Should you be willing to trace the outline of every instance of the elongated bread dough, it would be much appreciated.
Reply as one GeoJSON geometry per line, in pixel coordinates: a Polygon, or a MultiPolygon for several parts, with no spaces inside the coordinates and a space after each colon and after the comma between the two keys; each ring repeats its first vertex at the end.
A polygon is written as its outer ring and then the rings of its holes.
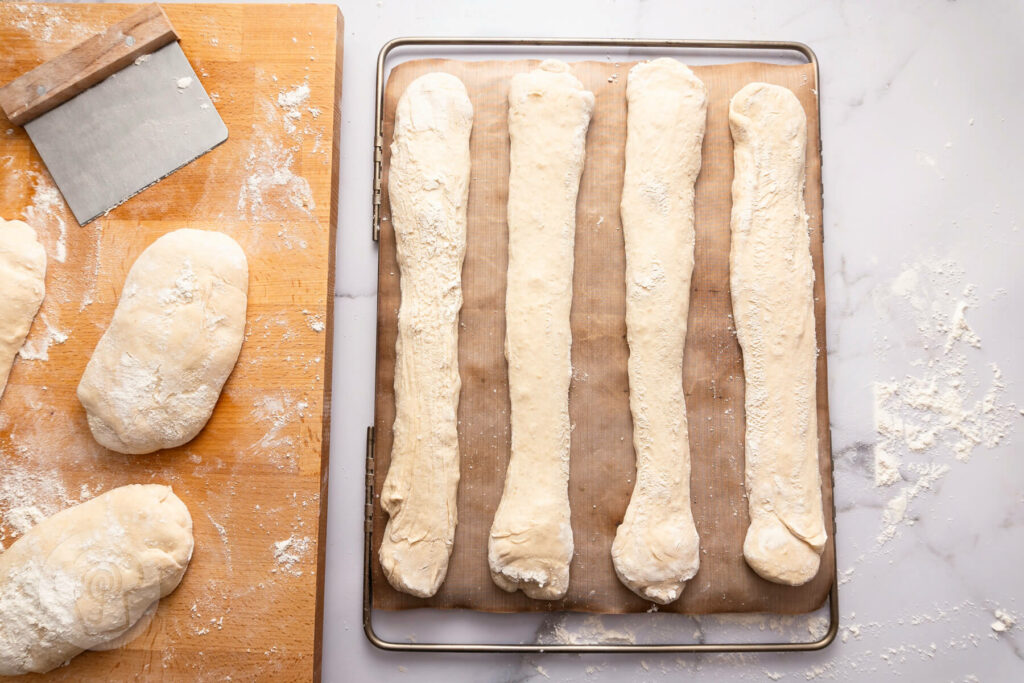
{"type": "Polygon", "coordinates": [[[509,257],[507,281],[505,354],[508,362],[511,409],[511,454],[501,499],[489,535],[489,565],[494,582],[506,592],[521,589],[532,599],[556,599],[564,596],[568,587],[570,561],[574,552],[568,495],[570,432],[568,409],[568,392],[571,375],[571,334],[570,325],[577,193],[584,164],[585,139],[595,100],[563,62],[548,60],[531,72],[512,77],[509,96],[509,126],[511,149],[508,214],[509,257]]]}
{"type": "Polygon", "coordinates": [[[401,298],[396,346],[394,439],[390,465],[381,495],[381,506],[389,515],[379,556],[384,573],[394,588],[423,598],[434,595],[446,576],[457,520],[457,490],[460,474],[457,416],[461,383],[458,368],[458,319],[462,304],[461,273],[466,247],[467,211],[470,174],[470,137],[474,112],[462,81],[447,73],[429,73],[413,81],[401,96],[397,108],[388,187],[400,269],[401,298]]]}
{"type": "Polygon", "coordinates": [[[0,282],[3,288],[0,303],[0,400],[2,398],[13,363],[30,330],[32,322],[43,300],[45,292],[46,253],[42,245],[38,242],[35,231],[28,225],[20,221],[6,221],[0,217],[0,282]]]}
{"type": "Polygon", "coordinates": [[[195,437],[208,421],[224,384],[236,362],[243,340],[247,294],[248,272],[245,254],[235,240],[219,232],[183,229],[161,236],[140,255],[131,269],[109,327],[98,342],[77,389],[78,398],[86,410],[90,431],[102,446],[121,453],[142,454],[182,445],[195,437]]]}
{"type": "Polygon", "coordinates": [[[43,520],[0,555],[0,676],[50,671],[83,651],[105,645],[127,633],[145,613],[163,597],[174,591],[182,580],[193,551],[192,520],[186,507],[169,487],[157,485],[132,485],[118,488],[43,520]]]}
{"type": "Polygon", "coordinates": [[[812,290],[814,278],[803,192],[805,179],[806,115],[794,94],[784,87],[754,82],[741,89],[730,102],[730,124],[734,143],[735,173],[732,190],[731,292],[735,325],[742,350],[746,388],[745,476],[751,522],[743,547],[746,562],[764,579],[782,584],[801,585],[816,576],[826,539],[818,458],[815,366],[817,354],[812,290]]]}
{"type": "Polygon", "coordinates": [[[621,581],[640,596],[663,605],[676,600],[699,567],[699,540],[690,505],[690,454],[682,375],[682,367],[694,256],[694,185],[701,166],[701,149],[705,128],[707,104],[706,87],[688,68],[674,59],[662,58],[632,67],[627,86],[628,111],[624,182],[621,209],[626,255],[626,327],[630,352],[628,369],[637,477],[631,499],[612,546],[613,565],[621,581]]]}

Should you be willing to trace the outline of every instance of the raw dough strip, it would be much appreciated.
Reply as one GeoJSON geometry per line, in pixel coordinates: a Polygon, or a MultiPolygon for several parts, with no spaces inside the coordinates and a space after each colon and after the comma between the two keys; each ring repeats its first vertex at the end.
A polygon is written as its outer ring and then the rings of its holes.
{"type": "Polygon", "coordinates": [[[502,495],[490,533],[488,553],[492,580],[505,591],[523,590],[532,599],[559,599],[567,592],[573,545],[568,494],[570,433],[567,394],[571,376],[571,313],[576,201],[584,162],[585,140],[595,100],[565,63],[549,59],[529,73],[516,75],[511,82],[509,96],[510,169],[508,215],[509,251],[506,302],[506,357],[508,362],[512,437],[511,452],[502,495]]]}
{"type": "Polygon", "coordinates": [[[730,125],[734,141],[735,173],[732,188],[731,289],[734,319],[744,362],[746,423],[745,473],[751,523],[742,548],[747,562],[762,578],[782,584],[801,585],[816,575],[826,540],[818,458],[815,366],[817,354],[812,290],[814,278],[803,192],[805,180],[806,116],[796,96],[784,87],[754,82],[741,89],[730,102],[730,125]]]}
{"type": "Polygon", "coordinates": [[[701,148],[706,124],[707,94],[703,83],[685,66],[674,59],[664,58],[636,65],[629,73],[627,92],[628,113],[624,181],[621,212],[626,254],[626,328],[630,352],[628,367],[637,478],[630,502],[612,545],[612,559],[619,579],[640,596],[663,605],[676,600],[699,567],[699,540],[690,504],[690,453],[682,371],[694,253],[694,185],[701,166],[701,148]]]}
{"type": "Polygon", "coordinates": [[[401,298],[396,346],[394,439],[390,465],[381,495],[381,506],[389,515],[379,556],[384,573],[395,589],[421,597],[434,596],[446,576],[457,520],[456,498],[460,472],[457,414],[461,384],[458,369],[457,325],[462,302],[461,273],[466,247],[467,209],[470,174],[470,136],[474,112],[463,83],[448,73],[429,73],[412,82],[400,98],[397,108],[388,187],[400,270],[401,298]]]}
{"type": "Polygon", "coordinates": [[[24,343],[43,300],[45,292],[46,255],[44,247],[39,242],[33,228],[21,221],[6,221],[0,217],[0,282],[3,288],[3,297],[0,301],[0,400],[3,395],[14,360],[24,343]]]}

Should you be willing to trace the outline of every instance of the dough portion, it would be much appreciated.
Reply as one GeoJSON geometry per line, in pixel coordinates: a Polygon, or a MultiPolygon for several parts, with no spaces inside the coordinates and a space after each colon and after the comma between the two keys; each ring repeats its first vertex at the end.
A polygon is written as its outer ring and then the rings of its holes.
{"type": "Polygon", "coordinates": [[[192,520],[184,503],[165,485],[131,485],[115,489],[89,501],[60,512],[31,529],[0,556],[0,675],[48,672],[87,649],[99,647],[122,636],[163,597],[174,591],[181,582],[193,552],[192,520]]]}
{"type": "Polygon", "coordinates": [[[106,448],[122,453],[143,454],[188,443],[205,426],[240,352],[244,332],[248,277],[247,260],[240,246],[226,234],[183,228],[160,237],[139,256],[129,273],[111,322],[94,350],[76,392],[86,411],[89,427],[95,439],[106,448]]]}
{"type": "Polygon", "coordinates": [[[730,102],[730,125],[734,142],[735,173],[732,190],[730,277],[734,320],[743,355],[746,390],[745,476],[751,522],[742,548],[748,565],[766,580],[789,585],[803,585],[817,574],[826,539],[818,457],[816,410],[816,344],[812,289],[814,278],[803,192],[805,180],[806,116],[796,96],[784,87],[754,82],[741,89],[730,102]]]}
{"type": "Polygon", "coordinates": [[[45,294],[46,255],[44,247],[40,244],[33,228],[21,221],[6,221],[0,217],[0,282],[3,288],[3,295],[0,301],[0,400],[3,395],[14,360],[29,334],[32,322],[40,307],[45,294]]]}
{"type": "Polygon", "coordinates": [[[505,591],[523,590],[530,598],[551,600],[563,597],[568,589],[569,567],[574,552],[568,494],[570,430],[567,398],[571,375],[571,335],[570,324],[577,197],[584,161],[586,135],[594,105],[594,97],[571,72],[567,64],[549,59],[531,72],[512,77],[509,96],[509,128],[511,147],[508,214],[509,250],[506,302],[506,329],[505,352],[508,363],[511,406],[511,452],[502,495],[490,532],[488,555],[493,581],[505,591]]]}
{"type": "Polygon", "coordinates": [[[434,595],[446,576],[457,520],[456,500],[460,469],[457,416],[461,384],[458,368],[458,320],[462,304],[461,271],[466,248],[467,210],[470,174],[470,137],[474,112],[463,83],[448,73],[429,73],[413,81],[400,98],[397,109],[388,187],[397,246],[401,291],[396,348],[395,390],[396,412],[391,462],[381,495],[381,505],[389,517],[379,555],[383,570],[393,588],[422,598],[434,595]]]}
{"type": "Polygon", "coordinates": [[[694,185],[701,166],[701,148],[706,124],[707,94],[703,83],[685,66],[674,59],[663,58],[637,65],[630,70],[627,88],[628,111],[624,182],[621,209],[626,256],[626,329],[630,351],[628,369],[637,477],[631,499],[612,546],[612,559],[619,579],[641,597],[664,605],[677,599],[699,567],[699,540],[690,505],[690,453],[682,371],[694,254],[694,185]]]}

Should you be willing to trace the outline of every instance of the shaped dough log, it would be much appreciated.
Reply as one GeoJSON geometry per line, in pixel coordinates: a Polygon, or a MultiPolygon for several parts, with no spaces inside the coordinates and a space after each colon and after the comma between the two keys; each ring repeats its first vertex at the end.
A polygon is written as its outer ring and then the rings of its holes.
{"type": "Polygon", "coordinates": [[[388,187],[400,270],[401,298],[396,346],[394,439],[389,470],[381,494],[381,505],[389,517],[379,555],[383,571],[394,588],[423,598],[434,595],[445,578],[457,523],[456,497],[460,473],[457,415],[461,385],[458,368],[458,319],[462,304],[461,273],[466,247],[467,209],[470,174],[470,137],[474,111],[463,83],[447,73],[431,73],[414,80],[401,96],[397,108],[388,187]]]}
{"type": "Polygon", "coordinates": [[[0,676],[50,671],[85,650],[95,648],[120,638],[158,601],[175,590],[183,577],[193,552],[192,520],[186,507],[166,485],[133,485],[118,488],[50,517],[34,527],[0,555],[0,676]]]}
{"type": "Polygon", "coordinates": [[[814,277],[803,193],[805,178],[806,116],[796,96],[786,88],[754,82],[741,89],[730,102],[730,123],[734,144],[735,172],[732,190],[731,289],[734,319],[744,363],[746,424],[745,474],[751,522],[742,548],[747,562],[762,578],[782,584],[801,585],[816,576],[826,539],[818,458],[815,364],[817,355],[812,290],[814,277]]]}
{"type": "Polygon", "coordinates": [[[489,565],[494,582],[505,591],[523,590],[532,599],[558,599],[566,593],[573,547],[568,490],[570,434],[567,394],[571,376],[571,333],[570,329],[575,229],[575,207],[584,160],[585,139],[595,100],[563,62],[548,60],[532,71],[512,78],[509,95],[509,128],[511,147],[508,214],[509,257],[507,281],[505,354],[508,362],[511,409],[511,453],[501,498],[489,536],[489,565]]]}
{"type": "Polygon", "coordinates": [[[626,327],[630,352],[628,367],[637,478],[630,502],[612,545],[613,565],[621,581],[640,596],[663,605],[676,600],[699,567],[699,540],[690,505],[690,453],[682,377],[682,368],[694,255],[694,185],[701,166],[701,149],[706,120],[707,98],[705,85],[685,66],[673,59],[664,58],[636,65],[629,73],[627,92],[628,109],[624,183],[621,208],[626,255],[626,327]]]}
{"type": "Polygon", "coordinates": [[[235,240],[219,232],[183,229],[161,236],[140,255],[129,272],[111,323],[94,350],[76,392],[87,413],[88,423],[95,439],[105,447],[121,453],[142,454],[185,444],[197,435],[209,419],[224,384],[238,357],[244,333],[248,275],[246,256],[235,240]]]}
{"type": "Polygon", "coordinates": [[[0,399],[2,399],[11,368],[16,356],[27,338],[33,320],[39,309],[45,293],[46,254],[33,229],[22,221],[6,221],[0,217],[0,281],[3,287],[3,296],[0,302],[0,399]]]}

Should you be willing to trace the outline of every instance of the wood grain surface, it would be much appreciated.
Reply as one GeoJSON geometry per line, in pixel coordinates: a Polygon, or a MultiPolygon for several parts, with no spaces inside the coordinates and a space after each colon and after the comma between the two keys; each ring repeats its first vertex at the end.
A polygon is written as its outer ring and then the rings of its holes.
{"type": "MultiPolygon", "coordinates": [[[[696,245],[683,373],[692,453],[692,506],[701,542],[701,567],[677,601],[658,610],[692,614],[738,612],[804,613],[822,605],[833,582],[834,530],[826,365],[821,186],[817,97],[814,67],[748,63],[692,67],[709,90],[708,116],[695,202],[696,245]],[[742,87],[753,80],[774,83],[793,89],[808,115],[806,203],[815,276],[819,458],[829,537],[818,576],[797,588],[768,583],[747,567],[742,555],[743,538],[749,523],[744,482],[744,383],[741,354],[732,324],[729,279],[730,218],[733,147],[728,124],[728,101],[742,87]]],[[[388,466],[392,441],[396,321],[400,287],[386,187],[395,105],[407,85],[418,76],[437,69],[461,77],[476,111],[470,149],[472,165],[459,349],[462,388],[459,416],[461,467],[455,546],[446,581],[434,598],[421,599],[397,592],[386,582],[375,554],[372,559],[374,606],[387,609],[466,608],[496,612],[555,610],[612,613],[648,611],[651,605],[621,585],[614,572],[609,549],[632,492],[635,469],[627,375],[628,348],[625,337],[625,254],[619,214],[624,161],[627,74],[633,63],[581,62],[573,65],[576,74],[597,99],[586,143],[586,162],[578,199],[571,322],[573,377],[569,399],[571,424],[570,498],[575,548],[567,597],[549,603],[502,591],[492,583],[487,562],[487,538],[502,489],[510,446],[508,375],[503,353],[509,157],[507,101],[510,76],[531,69],[536,61],[416,60],[397,65],[387,81],[384,128],[384,187],[379,257],[378,336],[374,466],[373,551],[379,548],[386,519],[378,497],[388,466]]]]}
{"type": "MultiPolygon", "coordinates": [[[[46,515],[122,484],[168,483],[191,509],[197,548],[182,585],[164,601],[138,638],[118,650],[85,653],[47,678],[66,681],[155,680],[306,680],[319,677],[328,465],[333,294],[343,31],[341,15],[334,5],[168,5],[165,9],[180,37],[183,49],[230,131],[229,141],[84,228],[76,224],[23,130],[0,117],[0,216],[25,220],[36,228],[48,252],[47,295],[0,404],[0,545],[7,548],[24,530],[23,520],[46,515]],[[112,315],[127,272],[138,255],[159,236],[181,227],[220,230],[236,238],[248,256],[250,274],[246,334],[240,357],[206,428],[189,445],[145,456],[126,456],[106,451],[93,441],[75,390],[89,356],[112,315]]],[[[76,4],[49,5],[0,3],[0,82],[7,82],[136,11],[140,5],[76,4]]]]}

